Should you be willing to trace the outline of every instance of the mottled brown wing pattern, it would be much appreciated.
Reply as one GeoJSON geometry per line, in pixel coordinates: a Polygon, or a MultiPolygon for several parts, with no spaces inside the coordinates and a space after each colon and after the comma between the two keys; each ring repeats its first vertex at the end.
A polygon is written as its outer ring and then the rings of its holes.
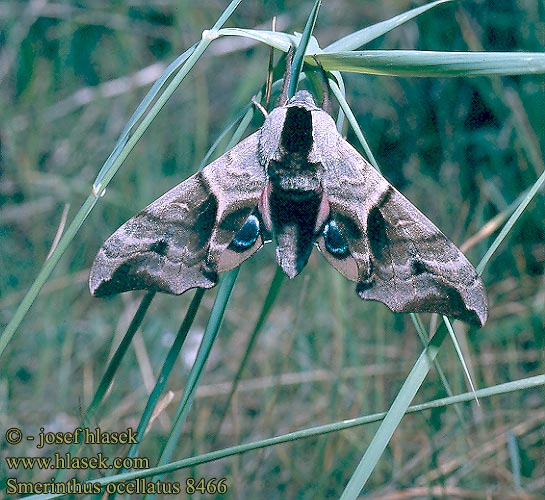
{"type": "Polygon", "coordinates": [[[473,267],[459,249],[428,219],[400,193],[394,188],[351,146],[339,136],[336,154],[326,157],[326,177],[324,181],[324,189],[330,205],[330,217],[336,221],[348,244],[351,254],[340,260],[327,251],[322,237],[318,242],[323,254],[332,265],[351,280],[358,282],[357,293],[361,298],[380,301],[396,312],[437,312],[481,326],[487,321],[487,306],[484,285],[473,267]]]}
{"type": "Polygon", "coordinates": [[[415,207],[383,178],[361,155],[340,136],[331,117],[317,106],[309,92],[299,91],[288,102],[268,115],[261,129],[199,172],[168,192],[122,226],[104,243],[97,256],[90,275],[90,289],[94,295],[105,295],[136,289],[148,289],[178,294],[195,287],[210,288],[216,284],[217,273],[236,267],[261,247],[265,236],[274,235],[277,247],[277,261],[287,275],[293,277],[303,269],[316,241],[325,258],[347,278],[357,283],[357,292],[361,298],[380,301],[396,312],[432,312],[445,314],[482,327],[488,317],[484,285],[473,267],[456,246],[415,207]]]}
{"type": "Polygon", "coordinates": [[[166,193],[120,227],[103,245],[99,251],[91,270],[89,282],[91,292],[97,296],[109,295],[129,290],[146,289],[178,294],[195,287],[210,288],[216,284],[217,273],[234,268],[260,248],[263,243],[260,236],[249,248],[239,251],[229,248],[231,242],[244,223],[256,208],[265,185],[265,174],[258,157],[259,134],[255,133],[197,173],[166,193]]]}

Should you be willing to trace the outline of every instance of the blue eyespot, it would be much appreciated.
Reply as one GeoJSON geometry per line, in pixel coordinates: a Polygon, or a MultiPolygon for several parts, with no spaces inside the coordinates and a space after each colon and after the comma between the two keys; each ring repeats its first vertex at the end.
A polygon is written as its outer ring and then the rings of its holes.
{"type": "Polygon", "coordinates": [[[323,232],[325,247],[330,254],[339,259],[347,257],[350,253],[347,242],[337,225],[336,221],[332,219],[325,225],[323,232]]]}
{"type": "Polygon", "coordinates": [[[258,217],[252,213],[248,218],[242,227],[236,234],[229,246],[230,249],[238,252],[242,252],[254,245],[260,233],[260,223],[258,217]]]}

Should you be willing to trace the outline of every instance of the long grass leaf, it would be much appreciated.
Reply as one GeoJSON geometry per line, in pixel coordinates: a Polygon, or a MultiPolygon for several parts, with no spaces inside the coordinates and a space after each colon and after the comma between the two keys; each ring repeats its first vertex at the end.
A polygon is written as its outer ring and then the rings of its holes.
{"type": "Polygon", "coordinates": [[[355,134],[363,148],[368,160],[375,169],[380,172],[380,168],[371,150],[355,117],[342,93],[340,88],[336,84],[336,83],[330,80],[329,82],[331,90],[337,99],[340,105],[342,110],[351,126],[355,134]]]}
{"type": "Polygon", "coordinates": [[[359,495],[373,471],[377,465],[393,434],[399,425],[409,406],[433,364],[433,362],[446,335],[446,329],[440,329],[431,340],[428,346],[422,353],[411,371],[408,375],[403,385],[383,420],[341,496],[341,500],[355,500],[359,495]]]}
{"type": "Polygon", "coordinates": [[[470,76],[539,74],[545,72],[545,54],[534,52],[456,52],[401,50],[371,50],[363,51],[328,53],[321,53],[315,57],[326,71],[334,70],[377,75],[413,77],[451,77],[470,76]]]}
{"type": "Polygon", "coordinates": [[[285,275],[279,266],[277,267],[273,280],[259,316],[245,351],[243,358],[240,363],[237,372],[233,378],[233,382],[230,390],[222,409],[218,411],[219,416],[217,428],[215,433],[213,433],[212,446],[216,441],[226,414],[245,368],[252,352],[256,341],[267,318],[277,298],[280,291],[282,282],[284,281],[285,275]]]}
{"type": "MultiPolygon", "coordinates": [[[[146,478],[214,461],[255,450],[308,438],[320,436],[385,420],[389,413],[383,412],[301,430],[262,440],[244,444],[176,461],[159,467],[138,471],[134,471],[105,478],[97,479],[93,481],[103,485],[141,478],[146,478]]],[[[545,374],[496,385],[478,390],[474,393],[468,392],[445,398],[438,399],[408,407],[406,413],[415,413],[470,401],[474,399],[475,394],[481,399],[524,390],[530,390],[545,386],[545,374]]],[[[43,500],[51,498],[60,498],[62,494],[56,495],[36,495],[25,497],[25,500],[43,500]]]]}
{"type": "Polygon", "coordinates": [[[407,22],[429,10],[441,4],[451,1],[452,0],[439,0],[408,11],[404,13],[362,29],[344,37],[331,44],[324,49],[324,52],[333,52],[350,51],[359,48],[407,22]]]}
{"type": "Polygon", "coordinates": [[[205,292],[205,289],[197,289],[182,323],[178,331],[175,339],[168,353],[153,390],[150,395],[136,431],[139,438],[138,443],[131,445],[127,454],[128,457],[134,457],[137,455],[140,442],[147,428],[154,411],[167,383],[169,376],[194,320],[205,292]]]}
{"type": "Polygon", "coordinates": [[[321,0],[316,0],[312,10],[308,18],[302,35],[299,43],[296,49],[293,60],[290,77],[289,86],[287,90],[287,97],[290,98],[294,96],[296,91],[299,79],[299,76],[302,70],[306,52],[315,24],[321,3],[321,0]]]}
{"type": "Polygon", "coordinates": [[[237,268],[223,275],[213,307],[194,363],[187,380],[182,397],[175,416],[171,432],[159,458],[158,465],[166,464],[171,458],[176,447],[188,414],[194,399],[195,393],[210,352],[220,327],[225,309],[240,268],[237,268]]]}

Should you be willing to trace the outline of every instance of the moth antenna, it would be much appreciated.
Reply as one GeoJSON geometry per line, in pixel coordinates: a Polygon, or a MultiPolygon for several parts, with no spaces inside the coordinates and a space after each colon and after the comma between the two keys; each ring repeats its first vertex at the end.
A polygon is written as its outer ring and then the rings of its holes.
{"type": "MultiPolygon", "coordinates": [[[[274,50],[271,45],[269,56],[268,74],[267,78],[265,96],[265,108],[268,108],[270,101],[272,91],[273,79],[273,62],[274,50]]],[[[276,30],[276,20],[277,20],[276,16],[273,16],[271,25],[271,29],[274,33],[276,30]]]]}
{"type": "Polygon", "coordinates": [[[313,58],[317,64],[319,69],[318,73],[322,84],[322,109],[331,115],[332,113],[332,107],[329,87],[327,75],[316,54],[313,54],[313,58]]]}
{"type": "Polygon", "coordinates": [[[286,55],[286,68],[283,82],[282,89],[277,102],[277,107],[283,106],[287,103],[288,99],[288,89],[290,84],[291,74],[291,68],[293,61],[294,54],[295,50],[293,46],[290,46],[286,55]]]}

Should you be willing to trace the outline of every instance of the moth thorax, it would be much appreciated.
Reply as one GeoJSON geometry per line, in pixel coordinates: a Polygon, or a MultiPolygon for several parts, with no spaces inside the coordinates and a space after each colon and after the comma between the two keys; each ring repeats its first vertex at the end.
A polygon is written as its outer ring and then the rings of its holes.
{"type": "Polygon", "coordinates": [[[297,154],[286,155],[279,161],[272,160],[269,164],[268,171],[268,176],[273,187],[286,191],[316,191],[320,189],[322,182],[323,172],[323,168],[321,164],[312,164],[297,154]]]}
{"type": "Polygon", "coordinates": [[[281,144],[284,149],[286,154],[295,153],[300,153],[303,157],[307,157],[312,147],[313,142],[312,129],[312,116],[310,111],[301,107],[294,106],[287,109],[286,115],[281,134],[281,144]]]}

